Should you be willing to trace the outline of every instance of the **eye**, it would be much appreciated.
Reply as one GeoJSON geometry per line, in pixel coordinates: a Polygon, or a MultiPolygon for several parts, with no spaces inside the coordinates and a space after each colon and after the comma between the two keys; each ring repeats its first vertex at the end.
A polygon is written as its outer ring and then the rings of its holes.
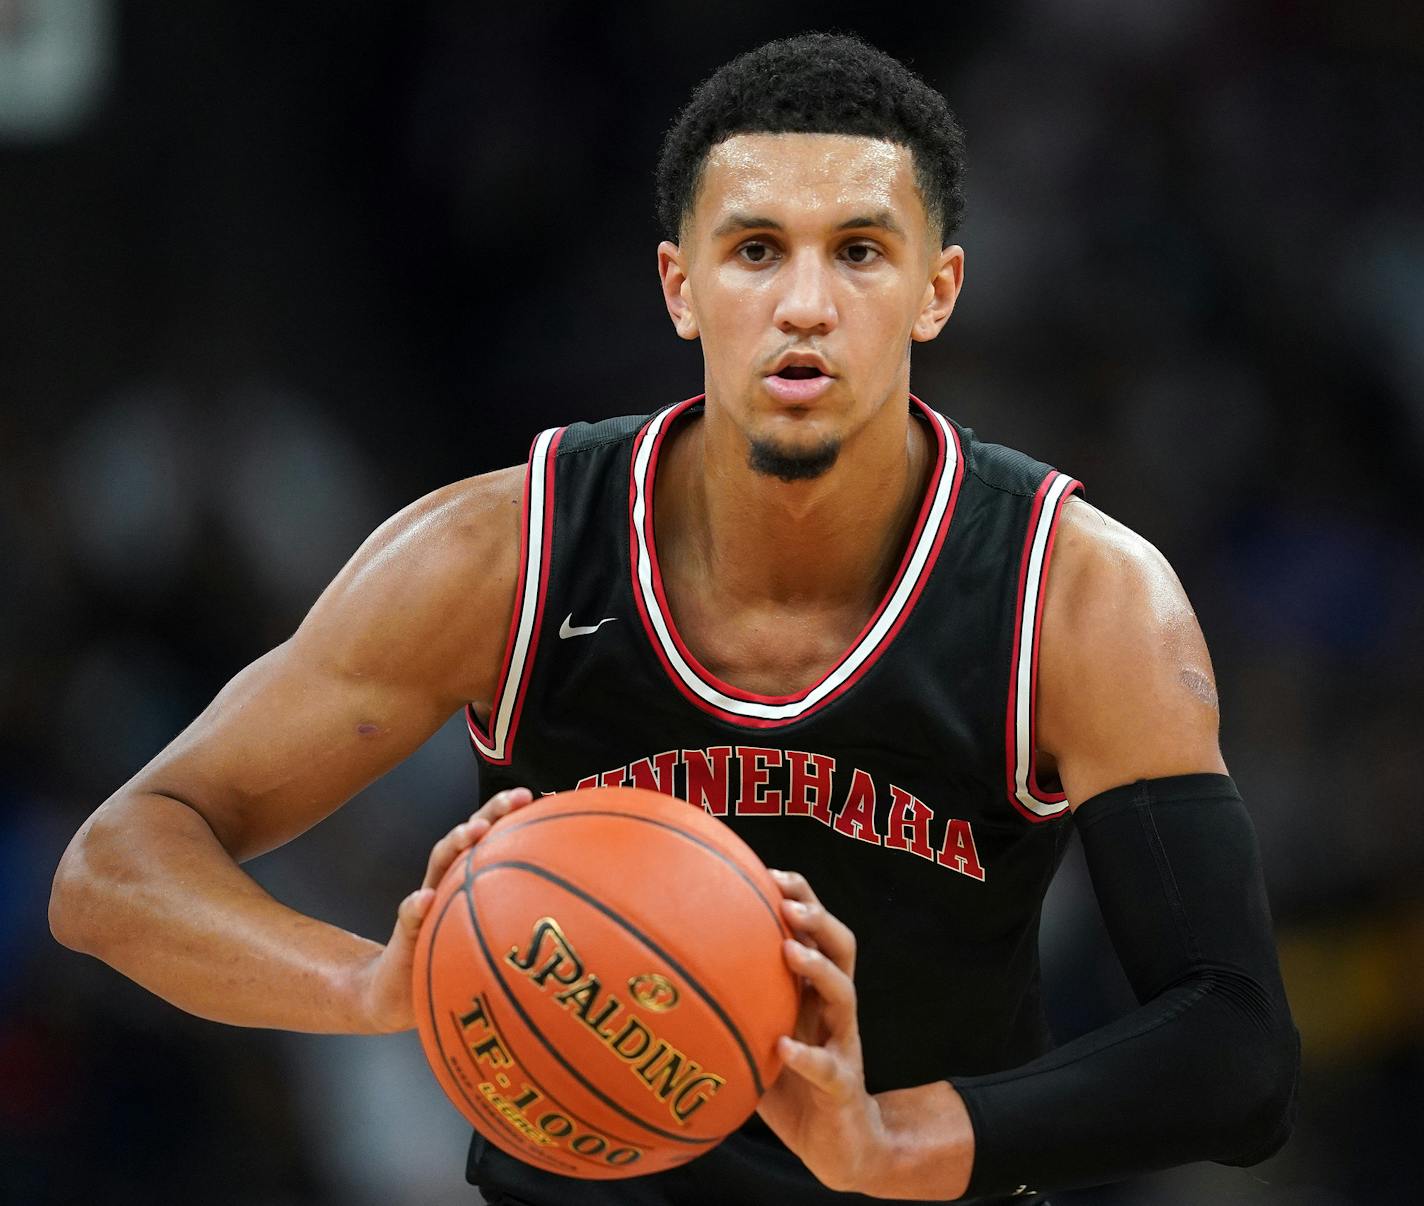
{"type": "Polygon", "coordinates": [[[853,264],[862,265],[867,265],[883,255],[879,248],[872,244],[862,242],[849,244],[843,249],[843,253],[853,264]]]}
{"type": "Polygon", "coordinates": [[[735,253],[746,262],[752,264],[764,264],[770,262],[774,255],[774,249],[763,241],[751,240],[739,246],[735,253]]]}

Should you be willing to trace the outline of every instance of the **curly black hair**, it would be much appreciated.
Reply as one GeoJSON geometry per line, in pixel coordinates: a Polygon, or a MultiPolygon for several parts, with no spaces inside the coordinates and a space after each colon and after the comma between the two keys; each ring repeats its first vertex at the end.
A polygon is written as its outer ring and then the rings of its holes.
{"type": "Polygon", "coordinates": [[[916,182],[932,224],[936,224],[945,246],[963,218],[964,134],[943,96],[898,60],[853,35],[808,33],[763,44],[722,66],[699,87],[665,134],[656,171],[658,219],[667,237],[677,240],[693,209],[708,151],[723,140],[742,133],[836,133],[868,136],[907,146],[912,154],[916,182]]]}

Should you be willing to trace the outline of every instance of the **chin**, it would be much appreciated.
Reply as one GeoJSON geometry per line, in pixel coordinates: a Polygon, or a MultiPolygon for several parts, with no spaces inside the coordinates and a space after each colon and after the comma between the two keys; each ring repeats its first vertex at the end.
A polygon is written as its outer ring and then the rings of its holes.
{"type": "Polygon", "coordinates": [[[837,437],[826,437],[821,439],[789,441],[771,438],[755,437],[749,441],[748,465],[754,472],[776,478],[787,483],[812,480],[829,471],[838,458],[841,442],[837,437]]]}

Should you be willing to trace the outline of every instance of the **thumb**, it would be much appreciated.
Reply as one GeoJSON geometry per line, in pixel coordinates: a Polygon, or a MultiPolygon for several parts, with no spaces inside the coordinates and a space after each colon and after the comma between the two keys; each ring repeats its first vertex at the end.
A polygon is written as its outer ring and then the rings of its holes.
{"type": "Polygon", "coordinates": [[[398,906],[396,923],[389,941],[370,965],[363,992],[364,1007],[378,1034],[410,1028],[413,1024],[411,997],[411,981],[416,943],[423,919],[429,912],[436,896],[434,889],[422,889],[408,895],[398,906]]]}
{"type": "Polygon", "coordinates": [[[411,962],[421,925],[433,903],[436,893],[434,889],[423,888],[409,894],[399,905],[396,924],[388,945],[391,949],[390,954],[400,958],[404,962],[411,962]]]}

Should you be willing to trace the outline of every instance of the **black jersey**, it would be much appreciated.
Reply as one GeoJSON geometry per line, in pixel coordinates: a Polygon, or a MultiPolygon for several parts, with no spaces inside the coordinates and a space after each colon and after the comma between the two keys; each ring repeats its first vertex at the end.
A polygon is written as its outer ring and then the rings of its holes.
{"type": "MultiPolygon", "coordinates": [[[[485,794],[522,785],[538,794],[601,785],[641,786],[683,798],[729,824],[771,866],[802,871],[826,906],[857,934],[857,992],[867,1088],[871,1093],[1016,1066],[1042,1053],[1050,1043],[1040,997],[1037,937],[1040,906],[1067,840],[1066,799],[1039,786],[1034,771],[1033,707],[1041,601],[1058,515],[1080,483],[1015,451],[988,444],[912,397],[909,410],[931,437],[936,460],[912,534],[887,594],[853,645],[818,683],[786,697],[757,695],[716,679],[681,640],[662,589],[652,519],[659,450],[673,425],[696,420],[703,408],[698,397],[645,416],[546,430],[534,441],[526,483],[520,581],[501,681],[486,725],[468,716],[485,794]]],[[[744,1129],[704,1156],[669,1172],[610,1185],[580,1184],[523,1165],[476,1138],[469,1172],[479,1185],[536,1204],[758,1202],[809,1206],[870,1200],[826,1190],[754,1117],[744,1129]]]]}

